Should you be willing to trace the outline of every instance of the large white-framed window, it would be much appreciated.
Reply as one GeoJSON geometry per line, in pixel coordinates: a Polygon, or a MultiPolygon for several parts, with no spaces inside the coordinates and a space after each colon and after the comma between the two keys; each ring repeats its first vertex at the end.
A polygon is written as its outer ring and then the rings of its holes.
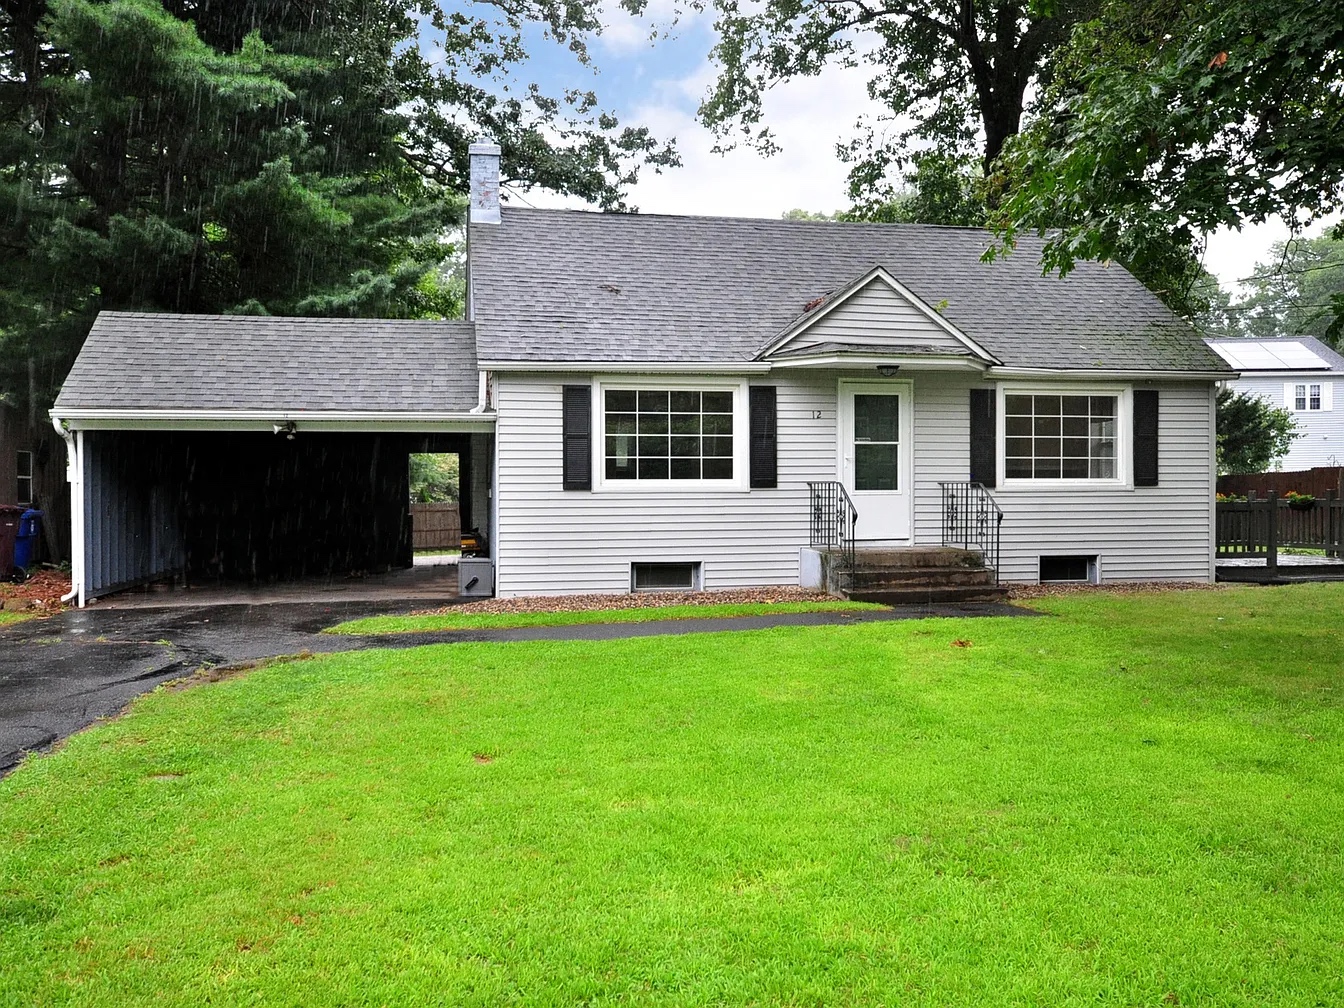
{"type": "Polygon", "coordinates": [[[1285,387],[1285,403],[1291,412],[1306,412],[1333,411],[1333,383],[1326,381],[1309,381],[1287,383],[1285,387]]]}
{"type": "Polygon", "coordinates": [[[594,453],[595,489],[643,491],[688,488],[700,489],[745,490],[748,484],[747,382],[743,380],[671,376],[634,378],[615,376],[594,378],[594,453]]]}
{"type": "Polygon", "coordinates": [[[20,450],[16,452],[16,476],[17,490],[16,503],[22,505],[30,505],[33,500],[33,452],[20,450]]]}
{"type": "Polygon", "coordinates": [[[1004,384],[999,389],[999,456],[1003,487],[1046,487],[1050,486],[1112,488],[1130,485],[1132,400],[1129,386],[1091,384],[1061,386],[1004,384]]]}

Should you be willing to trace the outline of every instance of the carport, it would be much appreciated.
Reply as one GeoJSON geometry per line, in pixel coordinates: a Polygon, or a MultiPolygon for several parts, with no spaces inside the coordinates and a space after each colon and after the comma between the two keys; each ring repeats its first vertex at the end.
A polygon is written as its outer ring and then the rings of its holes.
{"type": "Polygon", "coordinates": [[[79,603],[126,588],[169,578],[189,583],[274,583],[293,579],[379,573],[412,565],[408,460],[412,452],[452,452],[459,455],[463,528],[479,528],[493,551],[491,508],[494,416],[482,409],[484,380],[477,367],[472,326],[460,321],[323,319],[121,313],[101,313],[51,413],[68,446],[72,510],[73,593],[79,603]]]}

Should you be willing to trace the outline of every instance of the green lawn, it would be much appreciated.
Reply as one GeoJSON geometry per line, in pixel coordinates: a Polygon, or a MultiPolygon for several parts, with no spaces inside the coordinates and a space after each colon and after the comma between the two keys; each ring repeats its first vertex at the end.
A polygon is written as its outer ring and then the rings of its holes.
{"type": "Polygon", "coordinates": [[[364,635],[389,633],[512,628],[532,626],[552,626],[599,623],[615,623],[724,617],[738,617],[806,612],[878,610],[886,607],[870,603],[835,600],[822,602],[741,603],[731,604],[692,604],[652,607],[578,611],[527,612],[489,614],[447,612],[433,615],[379,616],[348,621],[328,629],[330,633],[364,635]]]}
{"type": "Polygon", "coordinates": [[[0,627],[18,622],[35,617],[37,613],[31,610],[11,611],[0,609],[0,627]]]}
{"type": "Polygon", "coordinates": [[[127,717],[76,737],[58,754],[31,761],[0,784],[0,1000],[4,1005],[605,1005],[1304,1006],[1344,1004],[1344,634],[1344,585],[1043,599],[1053,618],[897,622],[599,642],[458,645],[355,653],[265,667],[233,680],[144,698],[127,717]]]}

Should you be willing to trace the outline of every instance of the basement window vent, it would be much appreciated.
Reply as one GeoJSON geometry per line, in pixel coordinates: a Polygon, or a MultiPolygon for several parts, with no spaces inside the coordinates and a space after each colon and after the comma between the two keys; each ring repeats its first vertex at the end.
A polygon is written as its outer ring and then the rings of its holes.
{"type": "Polygon", "coordinates": [[[701,579],[701,564],[694,562],[690,563],[635,563],[631,565],[631,590],[635,592],[656,591],[699,591],[701,579]]]}
{"type": "Polygon", "coordinates": [[[1040,556],[1039,561],[1039,582],[1046,583],[1070,582],[1077,583],[1098,583],[1098,558],[1094,555],[1081,556],[1040,556]]]}

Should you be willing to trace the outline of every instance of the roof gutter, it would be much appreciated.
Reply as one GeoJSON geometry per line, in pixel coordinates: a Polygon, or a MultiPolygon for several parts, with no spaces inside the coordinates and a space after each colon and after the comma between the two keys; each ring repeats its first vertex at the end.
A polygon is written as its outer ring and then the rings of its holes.
{"type": "Polygon", "coordinates": [[[477,365],[484,370],[520,373],[550,372],[571,373],[629,373],[652,374],[684,373],[701,374],[764,374],[771,369],[771,363],[752,361],[729,362],[601,361],[588,360],[562,361],[538,360],[516,360],[480,360],[477,365]]]}
{"type": "Polygon", "coordinates": [[[490,414],[425,411],[338,411],[316,410],[211,410],[62,408],[51,410],[52,422],[72,429],[272,431],[275,427],[291,424],[306,431],[470,431],[493,427],[496,418],[490,414]]]}
{"type": "Polygon", "coordinates": [[[1010,377],[1084,379],[1113,379],[1147,381],[1222,381],[1234,379],[1240,375],[1236,371],[1170,371],[1096,368],[1034,368],[995,366],[987,369],[985,378],[1010,377]]]}

